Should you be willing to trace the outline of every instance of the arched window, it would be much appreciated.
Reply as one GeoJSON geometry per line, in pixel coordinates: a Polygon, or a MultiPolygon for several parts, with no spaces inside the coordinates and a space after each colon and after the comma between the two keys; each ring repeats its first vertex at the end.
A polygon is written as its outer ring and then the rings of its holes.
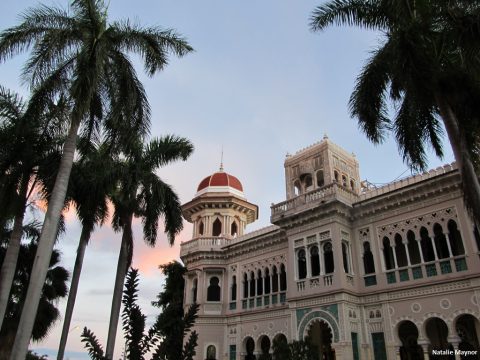
{"type": "Polygon", "coordinates": [[[313,182],[312,175],[310,174],[303,174],[301,177],[301,178],[303,182],[305,191],[307,192],[311,190],[313,190],[313,182]]]}
{"type": "Polygon", "coordinates": [[[418,243],[415,238],[415,235],[413,231],[409,230],[407,233],[407,244],[410,261],[412,265],[419,264],[421,261],[420,253],[419,250],[418,243]]]}
{"type": "Polygon", "coordinates": [[[450,255],[447,243],[446,237],[441,226],[437,223],[435,223],[433,227],[434,234],[434,238],[435,246],[438,258],[442,259],[450,257],[450,255]]]}
{"type": "Polygon", "coordinates": [[[231,227],[231,235],[234,237],[236,237],[238,232],[238,228],[236,222],[234,222],[236,221],[232,222],[231,227]]]}
{"type": "Polygon", "coordinates": [[[421,243],[421,247],[423,256],[423,260],[426,262],[433,261],[435,260],[435,255],[432,243],[430,238],[428,234],[428,230],[424,227],[421,227],[420,231],[421,243]]]}
{"type": "Polygon", "coordinates": [[[333,273],[334,271],[334,264],[333,251],[331,242],[328,242],[323,245],[324,260],[325,272],[326,274],[333,273]]]}
{"type": "Polygon", "coordinates": [[[355,186],[356,188],[355,181],[356,180],[351,179],[350,182],[350,187],[352,191],[355,191],[355,186]]]}
{"type": "Polygon", "coordinates": [[[232,277],[231,292],[231,301],[236,301],[237,299],[237,289],[236,276],[234,276],[232,277]]]}
{"type": "Polygon", "coordinates": [[[207,291],[207,301],[220,301],[220,293],[219,278],[215,276],[214,276],[210,278],[210,280],[209,285],[207,291]]]}
{"type": "Polygon", "coordinates": [[[317,246],[314,246],[310,248],[310,255],[311,271],[311,275],[314,276],[319,276],[320,272],[320,265],[319,250],[317,246]]]}
{"type": "Polygon", "coordinates": [[[297,261],[298,273],[298,277],[299,279],[303,279],[306,278],[307,267],[306,264],[305,250],[303,249],[301,249],[297,251],[297,261]]]}
{"type": "Polygon", "coordinates": [[[317,187],[323,187],[325,183],[324,178],[324,174],[323,170],[318,170],[316,173],[317,187]]]}
{"type": "Polygon", "coordinates": [[[249,288],[248,281],[248,277],[246,273],[244,273],[243,278],[243,296],[244,298],[248,298],[248,292],[249,288]]]}
{"type": "Polygon", "coordinates": [[[395,263],[393,253],[393,251],[390,245],[390,241],[388,237],[384,237],[383,240],[383,248],[384,258],[386,270],[390,270],[395,268],[395,263]]]}
{"type": "Polygon", "coordinates": [[[192,294],[192,302],[195,303],[197,302],[197,295],[198,283],[198,279],[196,278],[193,279],[192,294]]]}
{"type": "Polygon", "coordinates": [[[346,175],[342,175],[342,186],[346,188],[347,186],[347,177],[346,175]]]}
{"type": "Polygon", "coordinates": [[[257,273],[257,281],[256,279],[257,285],[257,296],[259,295],[263,295],[263,279],[261,270],[259,269],[257,273]]]}
{"type": "Polygon", "coordinates": [[[253,271],[250,273],[249,290],[249,297],[254,297],[255,295],[255,275],[253,271]]]}
{"type": "Polygon", "coordinates": [[[264,271],[265,276],[264,277],[264,293],[266,294],[270,294],[271,290],[271,279],[270,275],[269,268],[265,268],[264,271]]]}
{"type": "Polygon", "coordinates": [[[453,220],[449,220],[447,225],[448,229],[450,246],[452,253],[453,256],[463,255],[465,252],[461,235],[457,227],[457,223],[453,220]]]}
{"type": "Polygon", "coordinates": [[[215,236],[220,236],[220,235],[222,232],[222,223],[218,217],[213,223],[212,231],[212,235],[215,236]]]}
{"type": "Polygon", "coordinates": [[[209,360],[216,360],[216,349],[214,345],[209,345],[207,348],[207,355],[206,359],[209,360]]]}
{"type": "Polygon", "coordinates": [[[301,184],[299,180],[296,180],[294,183],[294,192],[295,196],[297,196],[301,194],[302,193],[301,188],[301,184]]]}
{"type": "Polygon", "coordinates": [[[345,273],[350,273],[349,254],[348,246],[346,242],[342,242],[342,257],[344,269],[345,273]]]}
{"type": "Polygon", "coordinates": [[[272,292],[274,293],[278,292],[279,286],[278,288],[279,282],[278,274],[277,269],[277,267],[274,265],[272,269],[272,292]]]}
{"type": "Polygon", "coordinates": [[[395,236],[395,251],[397,263],[398,268],[399,267],[403,267],[408,266],[408,264],[405,246],[402,239],[401,235],[397,233],[395,236]]]}
{"type": "Polygon", "coordinates": [[[200,221],[199,226],[199,235],[204,235],[204,225],[203,221],[200,221]]]}
{"type": "Polygon", "coordinates": [[[284,264],[281,264],[280,269],[280,291],[286,291],[287,289],[286,272],[284,264]]]}
{"type": "Polygon", "coordinates": [[[334,173],[334,182],[337,182],[338,184],[339,180],[339,175],[338,171],[335,170],[334,173]]]}
{"type": "Polygon", "coordinates": [[[364,270],[365,274],[368,274],[375,273],[375,268],[373,255],[371,251],[369,242],[365,241],[363,244],[363,250],[364,248],[363,256],[364,270]]]}

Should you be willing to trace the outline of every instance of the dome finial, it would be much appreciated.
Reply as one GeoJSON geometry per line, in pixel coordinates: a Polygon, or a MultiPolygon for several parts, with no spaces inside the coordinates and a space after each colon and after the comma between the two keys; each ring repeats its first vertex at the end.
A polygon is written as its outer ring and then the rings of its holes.
{"type": "Polygon", "coordinates": [[[224,171],[223,162],[223,146],[222,144],[221,153],[221,159],[220,166],[219,170],[222,171],[224,171]]]}

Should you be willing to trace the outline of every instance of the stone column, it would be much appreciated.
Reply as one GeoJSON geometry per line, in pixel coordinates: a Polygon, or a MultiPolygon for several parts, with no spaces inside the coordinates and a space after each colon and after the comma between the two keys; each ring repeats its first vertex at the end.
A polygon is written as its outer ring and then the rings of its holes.
{"type": "Polygon", "coordinates": [[[429,353],[428,349],[429,345],[427,341],[425,340],[421,341],[419,341],[418,344],[422,347],[424,358],[424,360],[429,360],[429,353]]]}
{"type": "MultiPolygon", "coordinates": [[[[447,340],[453,347],[455,352],[459,350],[459,344],[461,339],[457,336],[453,335],[447,338],[447,340]]],[[[456,360],[460,360],[461,358],[459,353],[454,355],[456,360]]]]}

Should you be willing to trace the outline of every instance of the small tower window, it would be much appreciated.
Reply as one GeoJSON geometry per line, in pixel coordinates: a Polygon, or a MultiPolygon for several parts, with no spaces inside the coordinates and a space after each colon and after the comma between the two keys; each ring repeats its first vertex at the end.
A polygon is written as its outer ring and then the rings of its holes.
{"type": "Polygon", "coordinates": [[[295,196],[297,196],[301,194],[301,185],[299,180],[296,180],[294,183],[294,192],[295,196]]]}
{"type": "Polygon", "coordinates": [[[234,237],[236,237],[238,232],[238,228],[236,222],[233,222],[231,225],[231,235],[234,237]]]}
{"type": "Polygon", "coordinates": [[[204,225],[203,221],[200,221],[199,226],[199,235],[204,235],[204,225]]]}
{"type": "Polygon", "coordinates": [[[339,181],[339,175],[338,171],[335,170],[334,173],[334,181],[338,183],[339,181]]]}
{"type": "Polygon", "coordinates": [[[207,293],[207,301],[220,301],[220,293],[219,278],[215,276],[211,278],[210,279],[210,285],[208,286],[207,293]]]}
{"type": "Polygon", "coordinates": [[[222,231],[222,222],[218,218],[213,222],[212,235],[215,236],[220,236],[220,235],[222,231]]]}
{"type": "Polygon", "coordinates": [[[317,187],[323,187],[324,185],[324,174],[323,170],[320,170],[316,172],[316,175],[317,187]]]}
{"type": "Polygon", "coordinates": [[[346,175],[342,175],[342,186],[346,188],[347,186],[347,177],[346,175]]]}
{"type": "Polygon", "coordinates": [[[259,295],[263,295],[263,279],[261,270],[259,269],[257,273],[257,296],[259,295]]]}
{"type": "Polygon", "coordinates": [[[279,286],[279,279],[278,275],[277,268],[276,266],[273,266],[272,271],[272,292],[274,293],[278,292],[279,286]]]}
{"type": "Polygon", "coordinates": [[[350,181],[350,187],[352,191],[355,191],[355,182],[352,178],[350,181]]]}
{"type": "Polygon", "coordinates": [[[304,188],[306,192],[313,190],[313,182],[312,175],[310,174],[303,174],[302,176],[303,180],[304,188]]]}

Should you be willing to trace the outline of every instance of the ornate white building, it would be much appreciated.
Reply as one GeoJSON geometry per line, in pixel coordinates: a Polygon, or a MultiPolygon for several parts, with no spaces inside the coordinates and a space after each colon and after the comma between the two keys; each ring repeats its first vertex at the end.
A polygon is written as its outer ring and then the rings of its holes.
{"type": "Polygon", "coordinates": [[[244,233],[246,225],[257,220],[258,207],[246,200],[240,180],[221,170],[201,181],[194,199],[183,206],[184,218],[193,224],[193,238],[181,245],[181,257],[188,270],[186,277],[185,307],[194,302],[201,304],[195,328],[200,333],[196,359],[253,359],[272,352],[273,341],[290,341],[310,337],[319,349],[319,359],[427,359],[433,354],[454,354],[443,358],[460,359],[459,351],[478,351],[480,334],[480,238],[464,208],[458,171],[452,164],[378,188],[361,187],[357,158],[325,138],[320,142],[285,159],[286,201],[271,206],[271,226],[249,233],[244,233]]]}

